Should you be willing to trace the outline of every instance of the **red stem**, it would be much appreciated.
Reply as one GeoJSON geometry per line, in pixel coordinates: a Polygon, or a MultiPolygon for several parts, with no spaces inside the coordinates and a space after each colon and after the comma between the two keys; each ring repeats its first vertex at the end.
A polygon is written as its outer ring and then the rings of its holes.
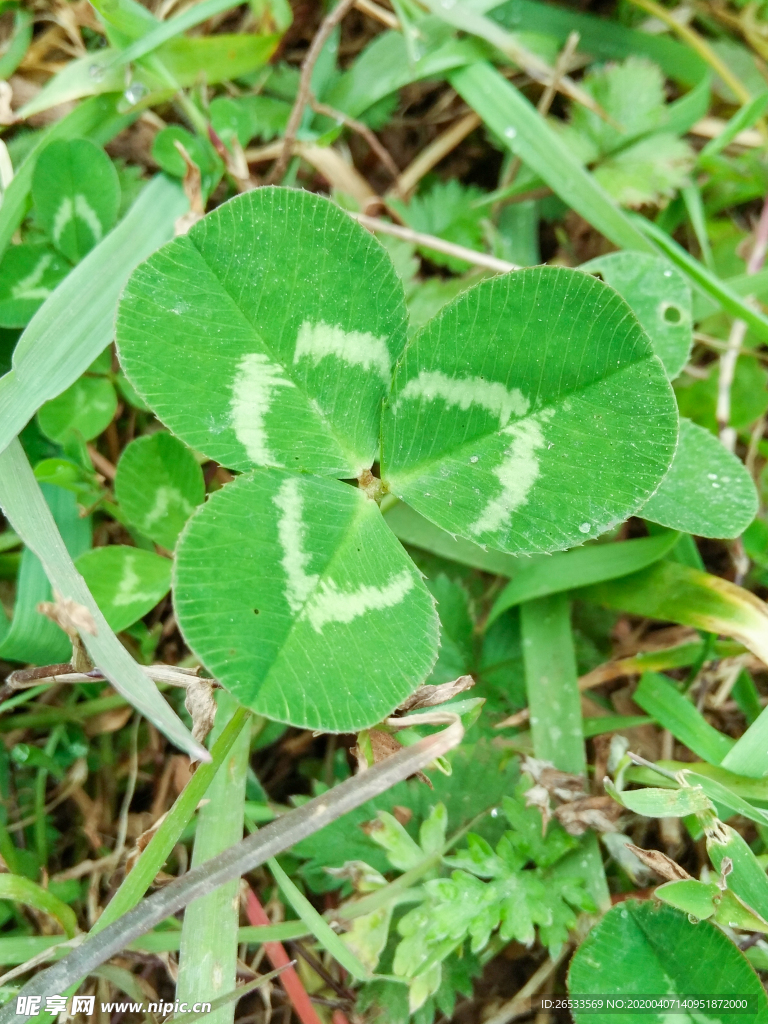
{"type": "MultiPolygon", "coordinates": [[[[305,988],[293,966],[286,966],[292,963],[281,942],[272,941],[264,943],[266,955],[274,969],[285,968],[278,978],[302,1024],[321,1024],[320,1020],[305,988]]],[[[251,925],[263,926],[272,924],[252,889],[247,886],[246,912],[251,925]]]]}

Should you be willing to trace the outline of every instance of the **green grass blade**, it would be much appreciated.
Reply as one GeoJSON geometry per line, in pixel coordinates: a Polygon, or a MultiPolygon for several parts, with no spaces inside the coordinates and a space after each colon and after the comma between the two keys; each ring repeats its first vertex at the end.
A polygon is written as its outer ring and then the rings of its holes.
{"type": "Polygon", "coordinates": [[[77,932],[77,919],[75,913],[70,907],[48,890],[25,877],[6,873],[1,873],[0,878],[0,899],[9,900],[22,903],[49,914],[58,920],[68,938],[72,938],[77,932]]]}
{"type": "Polygon", "coordinates": [[[765,111],[768,106],[768,91],[759,95],[741,107],[729,120],[720,134],[708,142],[699,153],[698,162],[700,166],[705,166],[707,159],[715,156],[733,140],[739,132],[752,127],[765,111]]]}
{"type": "Polygon", "coordinates": [[[692,703],[676,689],[666,677],[652,672],[645,672],[641,678],[640,683],[633,696],[634,701],[675,737],[699,757],[712,764],[719,765],[733,746],[733,740],[710,725],[692,703]]]}
{"type": "Polygon", "coordinates": [[[109,70],[126,65],[150,53],[166,42],[214,16],[237,6],[236,0],[202,0],[169,20],[163,21],[129,46],[121,50],[105,67],[109,70]]]}
{"type": "Polygon", "coordinates": [[[11,76],[21,62],[28,48],[32,38],[33,15],[22,8],[17,10],[14,17],[13,34],[11,41],[0,58],[0,80],[5,81],[11,76]]]}
{"type": "Polygon", "coordinates": [[[764,342],[768,342],[768,318],[744,301],[740,295],[728,284],[718,278],[655,224],[637,215],[632,215],[632,220],[648,237],[654,241],[670,260],[690,278],[692,282],[718,303],[726,312],[745,321],[758,337],[764,342]]]}
{"type": "Polygon", "coordinates": [[[599,544],[559,553],[523,566],[508,585],[502,591],[493,606],[487,620],[488,626],[509,608],[533,599],[620,577],[647,567],[666,555],[677,542],[680,535],[672,530],[665,534],[618,543],[599,544]]]}
{"type": "MultiPolygon", "coordinates": [[[[584,776],[586,772],[586,760],[576,659],[570,616],[570,601],[563,592],[524,603],[521,607],[521,635],[532,737],[535,757],[549,761],[562,771],[584,776]]],[[[591,833],[583,837],[580,847],[558,866],[558,872],[582,875],[597,905],[605,909],[611,904],[600,850],[596,835],[591,833]]]]}
{"type": "Polygon", "coordinates": [[[179,185],[159,175],[146,187],[123,220],[78,265],[55,290],[35,315],[21,337],[14,352],[12,370],[0,380],[0,451],[10,442],[43,403],[61,393],[80,376],[112,340],[117,300],[129,275],[136,265],[172,236],[175,221],[189,206],[179,185]]]}
{"type": "Polygon", "coordinates": [[[24,542],[39,558],[53,587],[62,597],[72,599],[89,611],[95,623],[96,636],[84,631],[83,640],[95,664],[116,689],[176,745],[198,759],[208,760],[208,753],[197,743],[162,697],[156,687],[139,668],[111,630],[81,577],[76,570],[19,441],[15,439],[0,455],[0,502],[8,519],[24,542]]]}
{"type": "Polygon", "coordinates": [[[212,746],[210,762],[199,766],[175,802],[168,814],[99,918],[92,931],[98,932],[130,910],[141,900],[167,859],[218,771],[250,717],[250,713],[245,708],[238,708],[212,746]]]}
{"type": "Polygon", "coordinates": [[[761,777],[768,774],[768,707],[762,711],[760,716],[746,731],[726,756],[721,763],[722,767],[736,773],[756,777],[761,777]]]}
{"type": "Polygon", "coordinates": [[[620,248],[656,253],[654,245],[613,201],[589,172],[578,161],[527,99],[489,63],[479,61],[469,67],[452,72],[448,76],[451,85],[506,146],[545,181],[559,197],[620,248]]]}
{"type": "MultiPolygon", "coordinates": [[[[191,1004],[203,1000],[210,1001],[235,988],[239,916],[238,879],[223,885],[187,907],[182,928],[176,999],[191,1004]]],[[[200,811],[195,837],[192,866],[205,862],[241,840],[243,835],[245,787],[250,745],[250,727],[242,729],[216,774],[208,790],[208,801],[200,811]]],[[[237,712],[238,702],[227,691],[219,690],[217,696],[217,712],[212,740],[218,737],[237,712]]],[[[209,1014],[210,1024],[232,1024],[236,1003],[230,1002],[209,1014]]]]}
{"type": "Polygon", "coordinates": [[[305,925],[319,943],[358,981],[370,980],[370,973],[353,952],[332,929],[328,923],[299,890],[280,866],[274,857],[267,863],[281,891],[305,925]]]}
{"type": "MultiPolygon", "coordinates": [[[[688,625],[704,631],[729,636],[741,643],[768,664],[768,607],[753,594],[720,577],[713,576],[679,563],[665,560],[637,573],[619,579],[598,584],[576,591],[579,597],[633,614],[688,625]]],[[[727,764],[729,768],[742,774],[753,774],[727,764]]]]}
{"type": "Polygon", "coordinates": [[[614,60],[643,54],[661,67],[666,76],[685,85],[694,87],[708,75],[708,67],[701,57],[691,49],[666,35],[657,35],[629,28],[619,23],[562,5],[546,4],[536,0],[511,0],[498,6],[484,0],[483,7],[492,19],[513,31],[527,31],[553,37],[562,45],[574,30],[580,34],[580,50],[599,60],[614,60]]]}
{"type": "Polygon", "coordinates": [[[527,602],[521,606],[521,630],[527,692],[535,757],[551,762],[562,771],[583,775],[586,769],[577,668],[570,619],[570,603],[565,594],[559,593],[527,602]]]}
{"type": "Polygon", "coordinates": [[[487,549],[462,538],[453,536],[432,523],[403,502],[397,501],[390,505],[388,496],[382,504],[386,524],[402,542],[454,561],[495,575],[514,576],[523,568],[538,560],[535,558],[518,557],[505,553],[487,549]]]}

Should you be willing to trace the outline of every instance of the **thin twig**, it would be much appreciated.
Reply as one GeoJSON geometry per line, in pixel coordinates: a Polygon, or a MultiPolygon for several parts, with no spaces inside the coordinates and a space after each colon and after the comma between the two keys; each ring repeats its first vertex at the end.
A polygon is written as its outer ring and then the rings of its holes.
{"type": "MultiPolygon", "coordinates": [[[[743,346],[747,328],[746,322],[740,319],[735,319],[731,327],[727,348],[720,360],[716,414],[720,439],[725,448],[731,452],[735,450],[736,430],[729,425],[731,413],[731,393],[739,351],[743,346]]],[[[755,240],[746,270],[747,275],[755,275],[763,265],[768,249],[768,197],[766,197],[756,231],[755,240]]]]}
{"type": "Polygon", "coordinates": [[[302,63],[297,96],[289,118],[283,140],[283,148],[266,182],[268,184],[274,184],[282,179],[289,162],[293,145],[299,129],[305,108],[310,99],[312,71],[327,40],[334,29],[354,5],[355,0],[340,0],[336,7],[328,14],[321,24],[302,63]]]}
{"type": "Polygon", "coordinates": [[[518,265],[500,259],[433,236],[362,214],[350,213],[360,224],[372,231],[391,235],[457,258],[481,267],[503,273],[521,269],[518,265]]]}
{"type": "Polygon", "coordinates": [[[481,119],[475,112],[470,112],[455,122],[428,145],[398,177],[397,185],[402,196],[408,197],[420,180],[474,130],[482,123],[481,119]]]}
{"type": "Polygon", "coordinates": [[[375,134],[367,125],[347,115],[343,112],[318,101],[310,91],[309,102],[313,110],[317,113],[331,118],[345,125],[360,135],[383,164],[395,182],[394,186],[401,198],[403,197],[399,187],[399,170],[388,150],[384,147],[375,134]]]}
{"type": "Polygon", "coordinates": [[[361,12],[378,21],[392,30],[399,31],[401,27],[399,20],[395,15],[370,0],[355,0],[354,7],[361,12]]]}

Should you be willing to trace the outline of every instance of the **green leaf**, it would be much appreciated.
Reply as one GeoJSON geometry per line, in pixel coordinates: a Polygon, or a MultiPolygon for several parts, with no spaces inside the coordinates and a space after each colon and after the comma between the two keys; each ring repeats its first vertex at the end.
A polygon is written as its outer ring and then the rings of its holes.
{"type": "Polygon", "coordinates": [[[652,672],[645,672],[641,678],[640,683],[633,695],[633,700],[676,738],[699,757],[712,764],[718,765],[732,748],[734,741],[708,723],[691,701],[678,691],[666,677],[652,672]]]}
{"type": "Polygon", "coordinates": [[[75,264],[106,235],[116,222],[120,201],[120,187],[117,173],[113,164],[101,147],[86,139],[53,142],[45,149],[37,160],[32,181],[32,192],[36,210],[42,224],[59,250],[75,264]]]}
{"type": "MultiPolygon", "coordinates": [[[[580,945],[571,963],[568,981],[571,996],[616,994],[626,998],[635,995],[666,994],[671,997],[691,995],[709,995],[721,1000],[733,996],[748,996],[758,1019],[768,1012],[768,999],[758,978],[741,952],[719,928],[707,922],[691,923],[686,914],[672,908],[654,905],[652,901],[627,900],[613,907],[580,945]]],[[[743,1011],[734,1013],[718,1008],[698,1008],[694,1014],[680,1014],[673,1007],[643,1016],[647,1022],[689,1018],[703,1024],[737,1024],[744,1019],[743,1011]]],[[[598,1012],[574,1009],[575,1024],[636,1024],[637,1012],[598,1012]]]]}
{"type": "Polygon", "coordinates": [[[758,495],[752,478],[740,460],[725,448],[713,434],[685,418],[681,418],[679,443],[669,471],[656,492],[642,509],[642,515],[647,519],[673,529],[699,536],[721,538],[736,538],[749,526],[758,510],[758,495]]]}
{"type": "Polygon", "coordinates": [[[177,141],[181,143],[192,161],[201,170],[201,189],[206,197],[220,180],[224,170],[224,165],[211,144],[178,125],[170,125],[156,134],[152,146],[152,157],[167,174],[183,179],[187,170],[187,165],[175,145],[177,141]]]}
{"type": "Polygon", "coordinates": [[[684,817],[691,814],[697,814],[712,810],[712,804],[700,786],[691,786],[673,790],[649,787],[641,790],[617,791],[612,783],[606,780],[606,791],[622,805],[640,815],[657,818],[670,817],[684,817]]]}
{"type": "Polygon", "coordinates": [[[637,208],[647,204],[658,204],[673,197],[678,190],[689,182],[689,174],[695,164],[695,152],[687,143],[668,133],[662,133],[642,140],[602,161],[594,171],[595,180],[621,205],[637,208]]]}
{"type": "Polygon", "coordinates": [[[653,493],[671,461],[677,437],[677,411],[663,368],[624,300],[595,278],[562,268],[545,267],[519,271],[484,282],[464,293],[412,337],[397,368],[392,396],[383,415],[381,475],[395,494],[445,530],[508,552],[520,554],[564,549],[596,536],[631,514],[653,493]]]}
{"type": "Polygon", "coordinates": [[[159,176],[147,185],[134,205],[120,223],[68,276],[37,312],[17,344],[13,356],[13,369],[0,380],[0,451],[5,448],[44,402],[53,398],[75,382],[112,340],[117,299],[132,268],[172,234],[175,220],[189,207],[179,185],[159,176]]]}
{"type": "Polygon", "coordinates": [[[0,898],[22,903],[44,912],[56,918],[62,926],[68,938],[72,938],[78,930],[76,916],[73,910],[51,892],[25,877],[13,874],[3,873],[0,877],[0,898]]]}
{"type": "MultiPolygon", "coordinates": [[[[730,425],[738,430],[750,427],[768,408],[768,395],[765,390],[768,385],[768,374],[755,358],[743,357],[737,360],[731,392],[731,406],[730,425]]],[[[719,378],[719,366],[717,362],[710,369],[706,379],[691,379],[687,374],[680,377],[675,384],[681,416],[687,417],[716,434],[718,430],[716,408],[719,378]]]]}
{"type": "Polygon", "coordinates": [[[135,64],[131,89],[126,94],[126,71],[112,63],[119,51],[110,48],[94,51],[82,58],[71,61],[45,84],[38,94],[19,110],[19,117],[25,118],[62,103],[102,93],[123,93],[123,104],[129,106],[140,103],[144,106],[173,95],[179,87],[194,85],[203,73],[209,85],[248,74],[268,61],[278,41],[277,37],[245,33],[240,35],[222,34],[189,38],[181,36],[164,43],[153,55],[135,64]]]}
{"type": "Polygon", "coordinates": [[[392,367],[405,342],[406,316],[402,286],[383,248],[333,203],[304,191],[262,187],[226,203],[144,263],[132,276],[119,307],[117,333],[122,365],[140,395],[182,440],[226,466],[242,470],[258,466],[278,466],[352,478],[371,465],[378,449],[379,409],[390,382],[392,367]]]}
{"type": "Polygon", "coordinates": [[[529,565],[523,563],[511,582],[499,594],[486,621],[486,628],[509,608],[533,599],[626,575],[652,564],[667,554],[677,542],[678,536],[674,531],[651,537],[613,543],[599,544],[554,554],[551,558],[535,561],[529,565]]]}
{"type": "Polygon", "coordinates": [[[25,327],[37,310],[71,269],[69,264],[56,252],[47,245],[35,244],[23,244],[9,246],[0,264],[0,327],[25,327]]]}
{"type": "Polygon", "coordinates": [[[146,536],[169,550],[173,550],[180,532],[197,505],[201,504],[205,496],[205,485],[201,469],[189,448],[171,434],[159,432],[138,438],[126,446],[118,463],[115,481],[115,496],[127,519],[146,536]]]}
{"type": "Polygon", "coordinates": [[[654,351],[661,360],[670,379],[677,377],[688,359],[692,343],[692,312],[691,289],[683,275],[665,260],[640,253],[618,252],[594,259],[582,265],[579,269],[598,275],[624,298],[633,311],[651,340],[654,351]]]}
{"type": "Polygon", "coordinates": [[[218,97],[211,101],[209,110],[212,127],[228,145],[232,139],[236,138],[242,146],[246,146],[253,138],[258,137],[266,143],[284,132],[291,112],[291,104],[282,99],[259,94],[254,96],[218,97]]]}
{"type": "Polygon", "coordinates": [[[438,622],[432,600],[419,573],[383,521],[376,504],[361,491],[335,481],[267,470],[243,476],[214,494],[191,518],[177,546],[174,593],[178,621],[190,646],[219,681],[245,705],[270,718],[324,731],[350,732],[378,723],[426,678],[436,658],[438,622]]]}
{"type": "MultiPolygon", "coordinates": [[[[484,211],[473,209],[472,202],[484,194],[475,186],[464,186],[454,178],[445,182],[437,181],[427,190],[415,197],[407,204],[395,199],[390,200],[391,205],[405,223],[415,230],[436,236],[471,249],[481,249],[483,245],[483,233],[482,222],[484,211]]],[[[446,267],[457,273],[467,270],[469,266],[465,261],[423,247],[419,250],[435,264],[446,267]]]]}
{"type": "Polygon", "coordinates": [[[108,380],[102,377],[83,376],[58,396],[42,406],[38,413],[38,423],[42,432],[52,440],[62,443],[77,435],[88,441],[102,433],[113,419],[117,408],[117,398],[114,387],[108,380]]]}
{"type": "Polygon", "coordinates": [[[452,535],[438,527],[405,504],[388,496],[382,504],[386,522],[396,536],[407,545],[420,548],[444,558],[496,575],[515,576],[528,562],[502,552],[490,550],[472,542],[452,535]]]}
{"type": "Polygon", "coordinates": [[[491,129],[523,162],[540,176],[566,204],[572,207],[594,227],[619,247],[653,253],[654,247],[623,211],[619,209],[597,180],[584,167],[525,97],[488,63],[479,61],[449,75],[449,82],[491,129]]]}
{"type": "Polygon", "coordinates": [[[721,873],[726,857],[731,861],[732,869],[727,878],[728,887],[748,905],[764,918],[768,912],[768,878],[765,870],[743,837],[729,825],[719,822],[717,828],[709,832],[706,839],[707,851],[716,870],[721,873]]]}
{"type": "Polygon", "coordinates": [[[666,121],[664,76],[658,66],[645,57],[632,55],[622,62],[593,67],[584,77],[582,85],[609,116],[610,121],[579,104],[572,104],[571,122],[578,131],[590,137],[601,153],[607,154],[618,148],[624,148],[629,141],[643,135],[660,130],[666,121]]]}
{"type": "Polygon", "coordinates": [[[736,894],[728,890],[721,890],[716,883],[704,883],[693,878],[670,882],[660,886],[655,891],[655,896],[664,902],[700,920],[712,918],[715,922],[725,927],[760,932],[768,932],[768,924],[743,903],[736,894]]]}
{"type": "Polygon", "coordinates": [[[116,632],[122,631],[148,613],[170,590],[172,561],[151,551],[120,545],[111,545],[93,549],[77,558],[76,565],[111,628],[116,632]]]}
{"type": "MultiPolygon", "coordinates": [[[[726,635],[738,640],[765,661],[768,657],[768,609],[762,601],[750,592],[726,580],[673,561],[660,561],[649,568],[622,578],[586,587],[578,592],[578,596],[619,610],[660,620],[676,622],[709,632],[726,635]]],[[[740,768],[727,764],[730,770],[740,772],[740,768]]],[[[750,771],[742,774],[755,775],[750,771]]]]}

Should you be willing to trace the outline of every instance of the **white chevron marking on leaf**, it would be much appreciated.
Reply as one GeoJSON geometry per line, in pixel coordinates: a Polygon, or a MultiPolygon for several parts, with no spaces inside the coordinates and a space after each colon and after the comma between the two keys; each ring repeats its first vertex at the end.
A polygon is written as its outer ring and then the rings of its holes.
{"type": "Polygon", "coordinates": [[[294,388],[294,384],[284,376],[282,367],[273,363],[262,353],[251,353],[242,357],[238,365],[230,403],[231,423],[237,437],[246,449],[248,456],[259,466],[281,466],[270,452],[265,424],[265,419],[277,388],[294,388]]]}
{"type": "Polygon", "coordinates": [[[530,491],[539,475],[539,460],[536,453],[546,443],[542,431],[542,422],[551,418],[551,411],[546,411],[505,428],[502,432],[512,438],[511,444],[505,449],[501,463],[492,471],[501,484],[501,493],[487,503],[480,516],[469,528],[474,535],[497,530],[506,523],[513,512],[527,502],[530,491]]]}
{"type": "Polygon", "coordinates": [[[375,336],[369,332],[346,331],[340,327],[321,322],[314,324],[305,320],[299,329],[294,356],[294,364],[305,358],[311,359],[315,365],[328,356],[333,356],[351,366],[361,366],[364,370],[375,371],[385,383],[389,383],[391,371],[391,361],[385,338],[375,336]]]}
{"type": "Polygon", "coordinates": [[[323,581],[307,605],[306,616],[316,632],[321,632],[325,624],[332,622],[349,623],[355,618],[374,610],[382,610],[400,603],[406,594],[412,589],[414,582],[412,574],[407,570],[403,570],[382,587],[362,585],[349,592],[342,592],[333,581],[323,581]]]}
{"type": "Polygon", "coordinates": [[[306,573],[312,557],[303,550],[306,537],[306,526],[302,518],[303,505],[298,476],[284,481],[277,494],[272,498],[273,502],[283,514],[278,523],[278,539],[284,553],[281,563],[287,576],[286,599],[292,612],[299,613],[319,581],[318,575],[306,573]]]}
{"type": "Polygon", "coordinates": [[[51,289],[41,285],[41,281],[53,258],[51,254],[44,254],[30,273],[11,287],[11,295],[13,299],[20,300],[26,299],[30,300],[45,299],[51,294],[51,289]]]}
{"type": "Polygon", "coordinates": [[[129,554],[125,556],[124,573],[120,581],[112,602],[116,606],[123,606],[130,605],[138,601],[153,600],[157,597],[154,591],[145,592],[140,589],[142,580],[135,568],[135,557],[129,554]]]}
{"type": "Polygon", "coordinates": [[[418,399],[430,401],[440,399],[450,406],[457,406],[462,410],[467,410],[473,405],[479,405],[498,417],[500,427],[506,426],[513,415],[524,416],[531,405],[518,388],[509,390],[501,383],[474,376],[453,378],[440,371],[422,370],[418,376],[409,380],[398,396],[394,407],[395,411],[403,401],[418,399]]]}
{"type": "Polygon", "coordinates": [[[272,500],[282,514],[278,522],[278,538],[283,551],[282,565],[287,581],[285,596],[290,609],[302,619],[308,620],[315,632],[320,633],[327,623],[348,623],[370,611],[383,610],[399,603],[415,584],[413,574],[407,570],[401,571],[382,586],[363,584],[345,592],[334,580],[320,580],[319,575],[307,573],[311,558],[304,549],[306,538],[306,525],[303,520],[303,500],[300,489],[300,479],[296,477],[285,480],[272,500]]]}
{"type": "Polygon", "coordinates": [[[53,227],[53,236],[55,243],[59,245],[63,232],[71,220],[76,217],[83,221],[89,229],[93,237],[95,243],[101,240],[103,233],[102,225],[96,213],[82,194],[77,194],[73,200],[69,197],[64,198],[55,215],[53,227]]]}

